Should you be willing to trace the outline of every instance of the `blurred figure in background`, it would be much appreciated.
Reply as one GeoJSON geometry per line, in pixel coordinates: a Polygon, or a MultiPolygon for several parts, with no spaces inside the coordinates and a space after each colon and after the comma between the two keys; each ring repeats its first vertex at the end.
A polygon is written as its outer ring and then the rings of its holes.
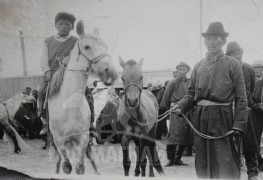
{"type": "Polygon", "coordinates": [[[252,94],[253,107],[252,108],[252,115],[254,126],[255,131],[256,135],[258,150],[257,156],[258,158],[259,167],[259,171],[263,171],[263,159],[260,153],[260,146],[263,128],[263,105],[262,107],[263,99],[263,60],[254,60],[252,63],[252,65],[255,71],[255,77],[256,75],[255,82],[255,88],[253,93],[252,94]]]}
{"type": "MultiPolygon", "coordinates": [[[[173,112],[171,112],[170,117],[170,121],[169,132],[167,138],[167,153],[168,163],[164,166],[167,167],[175,165],[185,165],[187,164],[183,163],[181,159],[185,148],[185,145],[188,145],[192,144],[192,140],[189,143],[189,139],[192,139],[191,135],[189,132],[190,128],[186,121],[182,118],[177,115],[173,112]]],[[[184,62],[180,62],[176,67],[176,68],[178,72],[178,77],[170,81],[168,84],[164,94],[164,103],[161,108],[167,110],[174,106],[181,98],[183,98],[186,93],[190,81],[186,76],[186,75],[190,70],[190,66],[184,62]]]]}
{"type": "Polygon", "coordinates": [[[247,168],[248,180],[256,180],[258,175],[258,167],[257,154],[258,150],[255,132],[253,124],[251,108],[252,108],[252,100],[251,95],[254,90],[255,86],[255,72],[252,66],[242,61],[243,54],[243,50],[237,42],[233,41],[228,43],[226,51],[226,55],[236,58],[240,63],[242,68],[243,75],[245,83],[246,92],[248,103],[248,118],[247,127],[244,134],[242,134],[242,137],[243,153],[245,157],[245,161],[247,168]]]}

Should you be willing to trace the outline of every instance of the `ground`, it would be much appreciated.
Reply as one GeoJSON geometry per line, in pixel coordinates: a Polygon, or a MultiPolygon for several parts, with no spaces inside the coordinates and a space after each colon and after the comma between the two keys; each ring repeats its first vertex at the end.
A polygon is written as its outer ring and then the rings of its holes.
{"type": "MultiPolygon", "coordinates": [[[[121,148],[119,144],[115,144],[99,145],[93,146],[93,157],[96,162],[99,171],[102,176],[97,176],[92,168],[88,159],[86,157],[85,162],[86,170],[84,176],[80,176],[72,175],[74,176],[63,175],[63,173],[59,176],[55,174],[55,168],[56,158],[54,158],[49,154],[47,150],[41,150],[44,143],[42,140],[36,139],[38,140],[25,140],[27,144],[31,146],[31,150],[18,155],[11,152],[8,143],[0,139],[0,166],[5,167],[19,171],[30,175],[34,177],[59,177],[63,178],[72,179],[77,177],[77,179],[87,179],[87,176],[94,177],[96,178],[96,180],[108,178],[123,179],[122,157],[122,153],[121,148]]],[[[165,175],[166,179],[196,179],[196,176],[194,164],[194,157],[186,157],[184,156],[182,160],[189,165],[187,166],[182,166],[164,167],[165,175]]],[[[158,150],[159,156],[163,166],[167,161],[166,156],[165,146],[162,142],[158,142],[158,150]]],[[[130,154],[132,163],[130,171],[130,176],[133,177],[134,173],[134,167],[135,157],[134,148],[132,144],[130,154]]],[[[244,166],[242,169],[242,180],[247,179],[246,170],[244,166]]],[[[259,175],[259,179],[263,179],[263,171],[259,175]]],[[[155,171],[156,178],[161,176],[155,171]]],[[[148,168],[146,173],[148,175],[148,168]]]]}

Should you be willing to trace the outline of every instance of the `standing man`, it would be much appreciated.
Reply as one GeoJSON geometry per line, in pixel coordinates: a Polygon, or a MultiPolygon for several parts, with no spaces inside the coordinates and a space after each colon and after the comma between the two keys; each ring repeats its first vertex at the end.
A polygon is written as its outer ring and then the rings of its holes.
{"type": "Polygon", "coordinates": [[[43,123],[43,128],[40,132],[41,136],[47,133],[46,110],[43,108],[46,95],[47,86],[51,79],[53,75],[60,67],[58,58],[65,57],[69,55],[75,44],[78,38],[74,36],[70,35],[70,31],[74,29],[74,23],[76,19],[74,15],[65,12],[61,12],[56,15],[55,20],[55,27],[58,33],[49,37],[44,40],[44,42],[40,64],[42,70],[44,75],[40,84],[38,93],[39,103],[39,110],[38,115],[40,116],[43,123]]]}
{"type": "Polygon", "coordinates": [[[263,83],[263,60],[254,60],[252,64],[253,68],[254,68],[256,77],[255,80],[255,88],[253,93],[252,96],[253,103],[252,112],[253,121],[256,134],[256,135],[258,150],[257,156],[258,160],[259,167],[259,171],[263,171],[263,159],[260,153],[260,146],[263,128],[263,83]]]}
{"type": "Polygon", "coordinates": [[[226,51],[226,55],[236,58],[240,63],[242,67],[243,75],[245,83],[247,99],[248,101],[248,119],[247,128],[245,132],[242,137],[243,147],[243,151],[247,168],[248,180],[256,180],[258,176],[258,164],[257,157],[258,149],[256,137],[252,119],[252,113],[251,109],[253,104],[252,101],[251,94],[253,93],[255,86],[255,72],[252,66],[244,62],[242,62],[243,50],[237,42],[233,41],[228,43],[226,51]]]}
{"type": "MultiPolygon", "coordinates": [[[[169,132],[167,138],[167,149],[166,147],[167,153],[168,163],[164,166],[167,167],[175,165],[185,165],[187,164],[183,163],[181,159],[185,148],[185,145],[189,145],[193,142],[189,142],[189,137],[192,135],[189,132],[190,127],[187,123],[182,117],[178,117],[173,111],[170,116],[170,121],[169,132]]],[[[178,77],[170,81],[168,84],[164,94],[164,103],[165,107],[161,107],[162,109],[166,108],[167,109],[174,106],[181,98],[183,98],[186,93],[190,81],[191,80],[187,79],[186,75],[190,70],[190,66],[184,62],[180,62],[176,67],[176,68],[178,72],[178,77]]]]}
{"type": "Polygon", "coordinates": [[[184,113],[190,110],[196,104],[195,116],[193,124],[198,131],[204,134],[216,137],[224,135],[231,130],[235,131],[234,134],[222,139],[214,140],[205,139],[194,133],[194,140],[196,156],[195,157],[195,165],[198,178],[208,178],[213,179],[217,178],[228,179],[240,179],[240,161],[239,138],[240,134],[244,132],[247,122],[248,113],[247,108],[247,100],[244,80],[240,63],[235,58],[224,55],[222,48],[227,42],[226,37],[230,34],[225,32],[223,24],[220,22],[215,22],[210,24],[206,32],[202,34],[207,51],[206,58],[196,64],[192,73],[188,90],[185,96],[174,106],[176,114],[184,113]],[[233,101],[235,104],[234,115],[233,112],[233,101]]]}

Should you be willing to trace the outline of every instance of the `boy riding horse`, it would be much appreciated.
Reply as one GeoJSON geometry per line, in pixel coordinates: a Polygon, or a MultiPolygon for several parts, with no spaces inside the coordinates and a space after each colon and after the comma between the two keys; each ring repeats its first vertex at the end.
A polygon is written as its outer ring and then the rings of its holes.
{"type": "MultiPolygon", "coordinates": [[[[40,84],[38,93],[39,103],[39,110],[38,115],[40,116],[43,123],[43,127],[39,134],[43,135],[46,134],[48,130],[47,125],[46,110],[44,106],[48,84],[50,81],[53,75],[60,67],[59,61],[63,58],[68,56],[73,48],[78,38],[74,36],[70,35],[70,31],[74,29],[74,23],[76,19],[74,15],[64,12],[59,12],[55,18],[55,28],[57,29],[58,33],[49,37],[44,40],[43,48],[40,63],[41,68],[44,73],[43,77],[40,84]]],[[[94,118],[91,116],[91,127],[93,127],[94,118]]],[[[86,97],[88,101],[88,97],[86,96],[86,97]]]]}

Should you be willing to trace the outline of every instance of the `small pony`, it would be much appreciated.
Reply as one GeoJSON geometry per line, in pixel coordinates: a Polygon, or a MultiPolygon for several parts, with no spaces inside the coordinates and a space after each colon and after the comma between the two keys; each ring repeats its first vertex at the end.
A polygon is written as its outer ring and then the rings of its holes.
{"type": "Polygon", "coordinates": [[[1,102],[0,105],[0,127],[2,127],[4,131],[7,136],[7,138],[12,146],[14,146],[14,152],[18,154],[21,150],[21,146],[22,146],[26,147],[25,143],[21,138],[14,128],[10,125],[9,120],[12,121],[14,121],[14,117],[20,106],[24,103],[32,103],[36,102],[35,98],[31,96],[21,93],[23,92],[18,92],[17,94],[7,100],[2,104],[1,102]]]}
{"type": "Polygon", "coordinates": [[[154,178],[153,166],[159,174],[163,175],[164,173],[162,166],[161,166],[156,147],[155,137],[156,135],[156,123],[158,115],[158,103],[155,97],[151,92],[147,90],[143,90],[143,75],[141,69],[143,58],[138,63],[134,60],[130,60],[126,62],[119,56],[119,62],[123,69],[123,72],[121,78],[123,82],[124,94],[123,98],[118,111],[118,121],[117,119],[118,134],[122,135],[121,139],[121,143],[123,151],[123,159],[124,175],[129,177],[129,172],[131,161],[129,157],[129,144],[130,140],[133,140],[136,146],[137,161],[136,163],[135,176],[139,176],[141,174],[144,178],[147,159],[146,154],[150,162],[149,176],[154,178]]]}
{"type": "Polygon", "coordinates": [[[117,72],[112,63],[110,55],[109,56],[107,46],[99,36],[98,29],[95,29],[93,33],[85,34],[83,22],[79,21],[76,28],[77,32],[80,38],[76,43],[69,56],[67,67],[65,67],[61,62],[60,65],[63,71],[59,70],[55,73],[50,83],[48,102],[49,122],[49,126],[59,158],[57,162],[56,173],[59,173],[61,160],[63,160],[63,170],[65,174],[70,174],[72,170],[72,163],[73,157],[77,157],[77,162],[75,168],[75,172],[78,174],[84,174],[85,169],[84,160],[85,153],[90,160],[96,173],[98,173],[94,162],[91,158],[90,153],[91,153],[89,148],[87,149],[90,139],[90,130],[89,132],[91,115],[89,106],[85,96],[85,92],[88,78],[90,74],[98,76],[104,84],[111,85],[117,78],[117,72]],[[58,75],[56,73],[63,73],[58,75]]]}

